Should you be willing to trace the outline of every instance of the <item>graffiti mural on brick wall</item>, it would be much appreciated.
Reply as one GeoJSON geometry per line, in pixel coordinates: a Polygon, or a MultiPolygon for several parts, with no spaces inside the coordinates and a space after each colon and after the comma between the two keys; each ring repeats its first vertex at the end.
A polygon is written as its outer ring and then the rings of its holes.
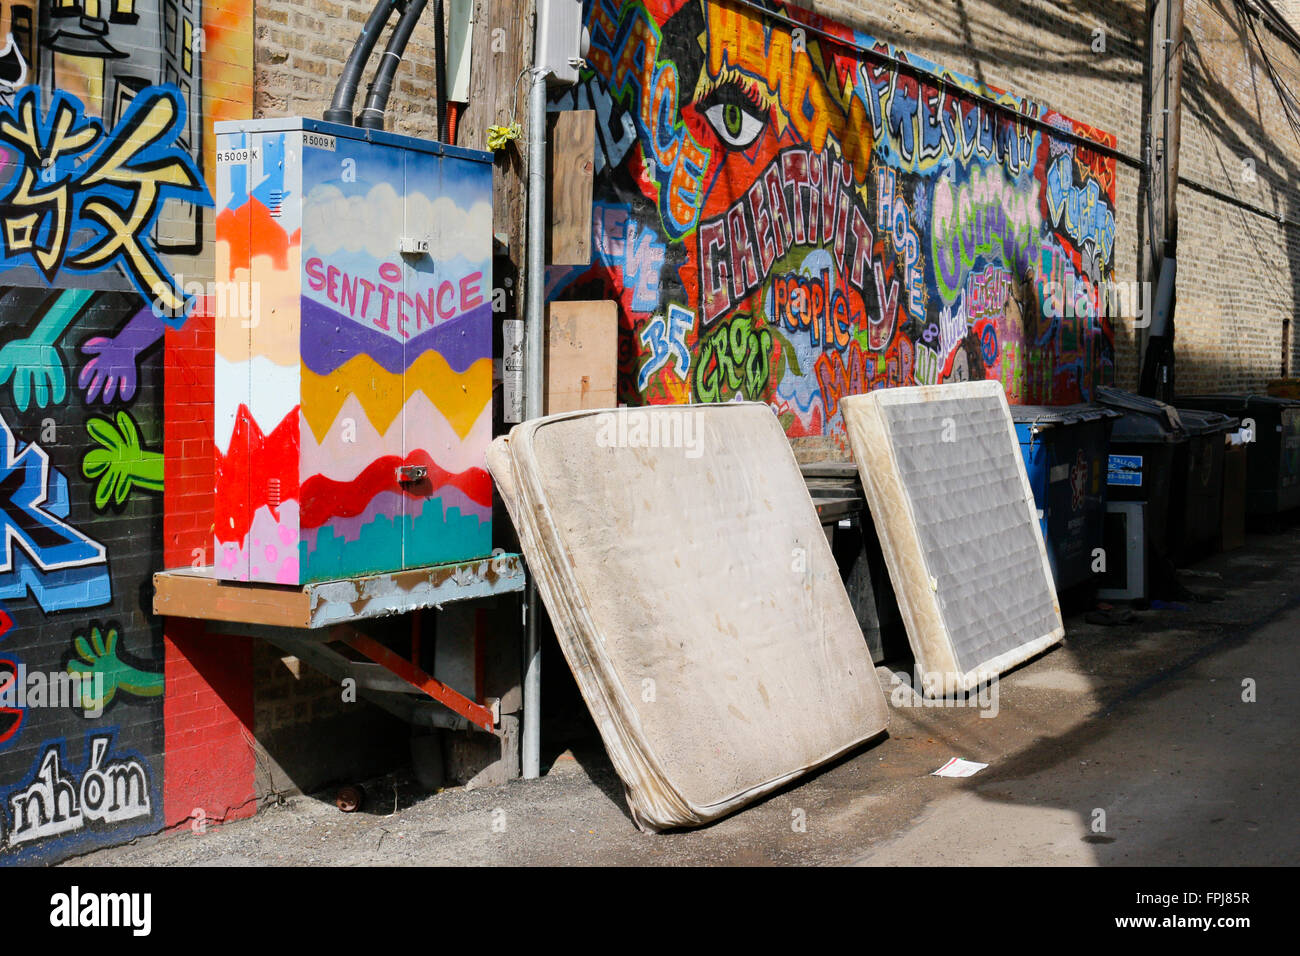
{"type": "Polygon", "coordinates": [[[162,567],[163,416],[161,343],[168,328],[182,326],[198,301],[193,277],[205,275],[203,229],[211,204],[203,138],[213,112],[227,114],[232,106],[208,109],[204,81],[230,77],[228,45],[250,11],[246,2],[209,12],[200,0],[101,0],[97,3],[44,1],[0,3],[0,520],[5,524],[0,566],[0,863],[45,861],[161,828],[164,776],[162,625],[150,608],[151,575],[162,567]]]}
{"type": "Polygon", "coordinates": [[[1078,274],[1096,283],[1114,275],[1115,163],[1089,144],[1113,148],[1114,137],[947,71],[796,8],[771,7],[802,27],[730,0],[588,0],[589,64],[576,88],[554,95],[552,108],[596,111],[596,197],[591,268],[556,269],[548,284],[552,297],[617,299],[621,308],[619,399],[630,404],[751,399],[772,404],[790,436],[825,435],[844,442],[840,398],[880,387],[998,378],[1014,403],[1063,403],[1081,400],[1113,375],[1113,331],[1101,301],[1084,301],[1067,310],[1046,291],[1078,274]]]}

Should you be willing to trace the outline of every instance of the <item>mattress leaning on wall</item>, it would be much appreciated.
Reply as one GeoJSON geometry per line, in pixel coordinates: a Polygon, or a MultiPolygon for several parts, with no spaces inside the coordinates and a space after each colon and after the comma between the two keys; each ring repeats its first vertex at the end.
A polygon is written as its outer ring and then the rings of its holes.
{"type": "Polygon", "coordinates": [[[995,380],[883,390],[845,398],[841,404],[853,451],[927,697],[968,690],[1037,654],[1062,639],[1064,628],[1035,504],[1003,390],[995,380]]]}
{"type": "Polygon", "coordinates": [[[525,422],[492,443],[487,459],[565,656],[624,787],[634,821],[648,831],[713,821],[880,734],[887,728],[887,706],[836,564],[783,431],[766,404],[735,403],[567,413],[525,422]]]}

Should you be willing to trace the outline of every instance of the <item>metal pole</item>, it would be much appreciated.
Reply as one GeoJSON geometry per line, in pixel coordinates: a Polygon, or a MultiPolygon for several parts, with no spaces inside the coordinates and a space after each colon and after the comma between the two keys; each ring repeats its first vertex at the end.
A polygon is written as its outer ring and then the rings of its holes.
{"type": "Polygon", "coordinates": [[[546,141],[547,97],[546,72],[534,69],[530,94],[529,119],[529,210],[527,259],[528,269],[527,311],[525,329],[525,418],[536,418],[544,414],[543,401],[544,310],[545,306],[546,177],[547,173],[546,141]]]}
{"type": "MultiPolygon", "coordinates": [[[[526,419],[542,417],[543,412],[543,367],[544,345],[546,198],[546,71],[534,69],[529,104],[528,234],[527,239],[527,306],[524,341],[524,394],[526,419]]],[[[540,720],[541,666],[538,623],[540,606],[531,571],[526,606],[527,622],[524,686],[524,723],[521,746],[522,777],[536,779],[540,773],[540,720]]]]}
{"type": "Polygon", "coordinates": [[[1138,330],[1139,352],[1139,393],[1168,401],[1175,390],[1173,341],[1175,334],[1176,292],[1177,199],[1180,140],[1179,134],[1182,92],[1184,13],[1182,0],[1153,0],[1148,11],[1148,44],[1150,104],[1146,125],[1150,147],[1145,204],[1151,237],[1144,255],[1144,277],[1153,289],[1147,327],[1138,330]]]}

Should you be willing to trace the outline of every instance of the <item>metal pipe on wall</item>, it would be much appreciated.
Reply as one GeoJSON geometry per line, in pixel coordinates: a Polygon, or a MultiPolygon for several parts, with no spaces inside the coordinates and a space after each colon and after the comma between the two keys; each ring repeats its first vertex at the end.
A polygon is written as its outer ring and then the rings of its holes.
{"type": "MultiPolygon", "coordinates": [[[[534,68],[529,101],[528,152],[527,294],[524,343],[524,379],[525,419],[539,418],[544,414],[543,385],[546,235],[546,169],[547,71],[534,68]]],[[[537,592],[530,573],[527,601],[526,642],[524,684],[524,724],[521,746],[521,769],[524,779],[538,778],[540,770],[540,719],[541,667],[538,622],[540,607],[537,592]]]]}
{"type": "Polygon", "coordinates": [[[1151,104],[1148,129],[1160,131],[1160,137],[1155,141],[1148,183],[1148,215],[1152,229],[1150,262],[1146,265],[1147,280],[1155,284],[1154,322],[1139,333],[1140,351],[1139,393],[1171,402],[1175,389],[1176,286],[1174,278],[1177,250],[1177,207],[1184,21],[1183,0],[1156,0],[1149,10],[1149,31],[1151,104]]]}
{"type": "Polygon", "coordinates": [[[528,419],[544,415],[543,390],[543,344],[545,294],[546,192],[547,158],[546,128],[547,88],[545,71],[534,69],[529,102],[529,211],[527,256],[529,272],[525,334],[525,414],[528,419]]]}

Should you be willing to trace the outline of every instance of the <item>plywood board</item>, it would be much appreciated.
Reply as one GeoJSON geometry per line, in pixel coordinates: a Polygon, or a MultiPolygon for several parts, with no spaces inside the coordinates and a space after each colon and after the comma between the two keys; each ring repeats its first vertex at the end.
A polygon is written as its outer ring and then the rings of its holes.
{"type": "Polygon", "coordinates": [[[298,587],[228,582],[215,578],[209,568],[191,571],[159,572],[154,577],[153,613],[163,616],[191,617],[215,621],[237,622],[279,627],[305,628],[310,626],[309,597],[298,587]]]}
{"type": "Polygon", "coordinates": [[[520,555],[504,553],[487,558],[295,586],[218,580],[212,568],[189,568],[155,573],[153,609],[155,614],[267,626],[317,629],[368,618],[387,616],[522,591],[525,578],[520,555]]]}
{"type": "Polygon", "coordinates": [[[564,301],[548,305],[547,329],[545,412],[549,414],[588,409],[614,408],[617,404],[617,304],[612,301],[564,301]]]}
{"type": "Polygon", "coordinates": [[[577,110],[549,114],[548,206],[550,211],[550,228],[548,232],[549,254],[548,263],[555,265],[589,265],[591,261],[595,127],[595,111],[577,110]]]}

